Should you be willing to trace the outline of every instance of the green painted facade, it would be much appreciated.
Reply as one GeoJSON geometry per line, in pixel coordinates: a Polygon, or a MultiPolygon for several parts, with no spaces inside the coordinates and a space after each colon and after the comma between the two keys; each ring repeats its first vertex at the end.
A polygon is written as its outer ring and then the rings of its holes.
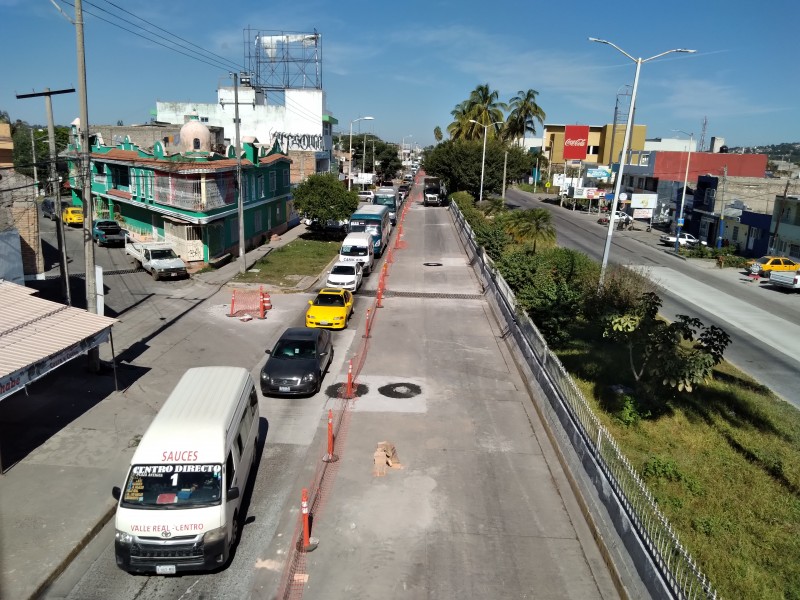
{"type": "MultiPolygon", "coordinates": [[[[99,218],[116,218],[135,238],[164,240],[174,243],[177,252],[187,261],[208,261],[227,254],[238,255],[239,241],[236,151],[229,147],[228,156],[198,151],[165,156],[162,144],[156,143],[151,153],[142,149],[126,138],[124,142],[112,146],[96,145],[91,146],[91,184],[95,215],[99,218]]],[[[285,232],[291,212],[290,160],[277,144],[269,151],[255,146],[255,142],[242,144],[241,168],[245,239],[246,249],[262,244],[271,234],[285,232]]],[[[78,145],[73,143],[68,149],[73,204],[82,206],[82,190],[78,180],[78,145]]]]}

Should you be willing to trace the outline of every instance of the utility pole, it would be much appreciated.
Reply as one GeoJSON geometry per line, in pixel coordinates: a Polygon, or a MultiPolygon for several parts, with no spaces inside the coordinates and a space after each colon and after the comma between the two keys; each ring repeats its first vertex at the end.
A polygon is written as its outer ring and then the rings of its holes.
{"type": "Polygon", "coordinates": [[[49,167],[50,173],[49,177],[50,183],[55,189],[55,209],[57,216],[56,225],[57,243],[59,254],[60,277],[63,297],[67,305],[71,307],[71,294],[69,279],[63,222],[61,218],[62,211],[60,178],[57,173],[57,154],[51,96],[75,92],[74,88],[58,90],[52,90],[45,88],[44,92],[36,92],[29,94],[17,94],[17,99],[31,98],[45,96],[46,110],[48,122],[48,139],[50,147],[50,163],[49,167]]]}
{"type": "Polygon", "coordinates": [[[769,252],[773,254],[775,245],[778,240],[778,235],[780,223],[788,201],[788,192],[790,181],[788,178],[784,191],[780,207],[780,209],[778,210],[774,234],[773,232],[769,246],[769,252]]]}
{"type": "Polygon", "coordinates": [[[503,182],[502,187],[502,198],[505,199],[506,182],[507,162],[508,151],[505,151],[504,156],[503,182]]]}
{"type": "Polygon", "coordinates": [[[39,193],[39,189],[38,184],[39,184],[37,167],[36,162],[35,141],[34,128],[32,127],[30,128],[31,140],[31,152],[33,169],[34,179],[34,194],[38,199],[39,193]]]}
{"type": "Polygon", "coordinates": [[[239,243],[240,273],[246,273],[246,258],[244,216],[241,179],[242,175],[240,135],[239,103],[238,102],[238,73],[232,73],[234,84],[234,96],[235,146],[237,170],[237,206],[239,230],[239,243]]]}
{"type": "Polygon", "coordinates": [[[539,160],[537,157],[536,164],[536,168],[533,185],[534,187],[533,192],[536,193],[537,179],[538,181],[539,175],[539,160]]]}
{"type": "Polygon", "coordinates": [[[727,175],[728,168],[726,164],[723,169],[723,179],[722,192],[720,202],[720,212],[718,225],[717,230],[717,238],[715,246],[717,249],[722,247],[723,222],[724,204],[727,175]]]}
{"type": "MultiPolygon", "coordinates": [[[[84,36],[83,27],[82,0],[75,0],[75,18],[78,74],[79,80],[80,126],[80,181],[82,185],[82,198],[84,217],[85,286],[86,294],[87,311],[91,313],[97,313],[97,299],[94,246],[92,236],[93,215],[94,211],[91,188],[91,172],[89,127],[84,36]]],[[[87,352],[88,367],[91,372],[96,372],[100,371],[99,347],[95,346],[87,352]]]]}

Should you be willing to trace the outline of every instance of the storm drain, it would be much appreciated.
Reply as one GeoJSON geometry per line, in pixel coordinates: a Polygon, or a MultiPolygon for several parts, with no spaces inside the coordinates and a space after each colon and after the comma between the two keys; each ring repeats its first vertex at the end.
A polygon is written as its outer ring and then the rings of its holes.
{"type": "Polygon", "coordinates": [[[386,290],[384,293],[384,297],[396,297],[419,298],[432,298],[449,299],[472,300],[479,300],[484,297],[480,294],[462,294],[454,293],[432,292],[418,292],[414,291],[386,290]]]}
{"type": "MultiPolygon", "coordinates": [[[[112,270],[104,270],[103,273],[104,276],[115,275],[123,275],[136,273],[141,272],[145,272],[145,270],[141,268],[128,268],[130,269],[112,270]]],[[[70,272],[69,275],[70,277],[81,278],[85,278],[85,273],[82,272],[78,273],[70,272]]],[[[53,280],[61,278],[60,274],[45,275],[45,280],[53,280]]]]}
{"type": "Polygon", "coordinates": [[[438,267],[443,265],[443,263],[435,262],[427,262],[423,263],[423,266],[434,267],[438,267]]]}

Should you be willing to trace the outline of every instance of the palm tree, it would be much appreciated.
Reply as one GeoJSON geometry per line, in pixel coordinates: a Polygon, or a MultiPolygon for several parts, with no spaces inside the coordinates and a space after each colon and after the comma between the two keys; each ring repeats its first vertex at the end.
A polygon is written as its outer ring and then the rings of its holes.
{"type": "Polygon", "coordinates": [[[545,208],[536,208],[529,210],[518,210],[510,212],[505,221],[506,230],[514,239],[518,243],[532,243],[535,254],[537,242],[554,242],[556,238],[556,231],[552,223],[552,214],[545,208]]]}
{"type": "Polygon", "coordinates": [[[442,131],[440,127],[437,125],[434,129],[434,137],[437,142],[437,143],[442,141],[443,137],[442,131]]]}
{"type": "Polygon", "coordinates": [[[512,98],[510,104],[511,111],[509,116],[505,134],[508,139],[518,139],[521,134],[522,138],[522,146],[524,147],[526,131],[535,134],[535,121],[537,121],[542,125],[546,117],[545,113],[537,103],[536,98],[539,92],[531,88],[526,91],[520,90],[517,95],[512,98]]]}
{"type": "Polygon", "coordinates": [[[467,134],[472,128],[472,124],[470,123],[468,114],[469,110],[468,101],[465,100],[455,106],[451,113],[454,118],[454,120],[447,128],[449,134],[452,139],[467,139],[467,134]]]}
{"type": "MultiPolygon", "coordinates": [[[[483,138],[485,128],[471,122],[472,119],[483,125],[487,125],[504,122],[504,111],[508,108],[506,104],[499,101],[499,92],[491,90],[488,84],[480,84],[472,91],[468,99],[458,104],[451,113],[455,120],[447,127],[448,131],[453,139],[479,140],[483,138]]],[[[501,131],[501,125],[496,125],[487,128],[486,135],[492,138],[501,131]]]]}

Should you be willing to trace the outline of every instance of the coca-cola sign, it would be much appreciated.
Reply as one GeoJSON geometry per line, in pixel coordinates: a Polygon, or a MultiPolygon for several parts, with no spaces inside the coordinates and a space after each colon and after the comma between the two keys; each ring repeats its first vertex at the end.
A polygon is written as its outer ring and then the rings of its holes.
{"type": "Polygon", "coordinates": [[[565,127],[564,156],[564,160],[585,160],[587,155],[589,126],[575,125],[565,127]]]}

